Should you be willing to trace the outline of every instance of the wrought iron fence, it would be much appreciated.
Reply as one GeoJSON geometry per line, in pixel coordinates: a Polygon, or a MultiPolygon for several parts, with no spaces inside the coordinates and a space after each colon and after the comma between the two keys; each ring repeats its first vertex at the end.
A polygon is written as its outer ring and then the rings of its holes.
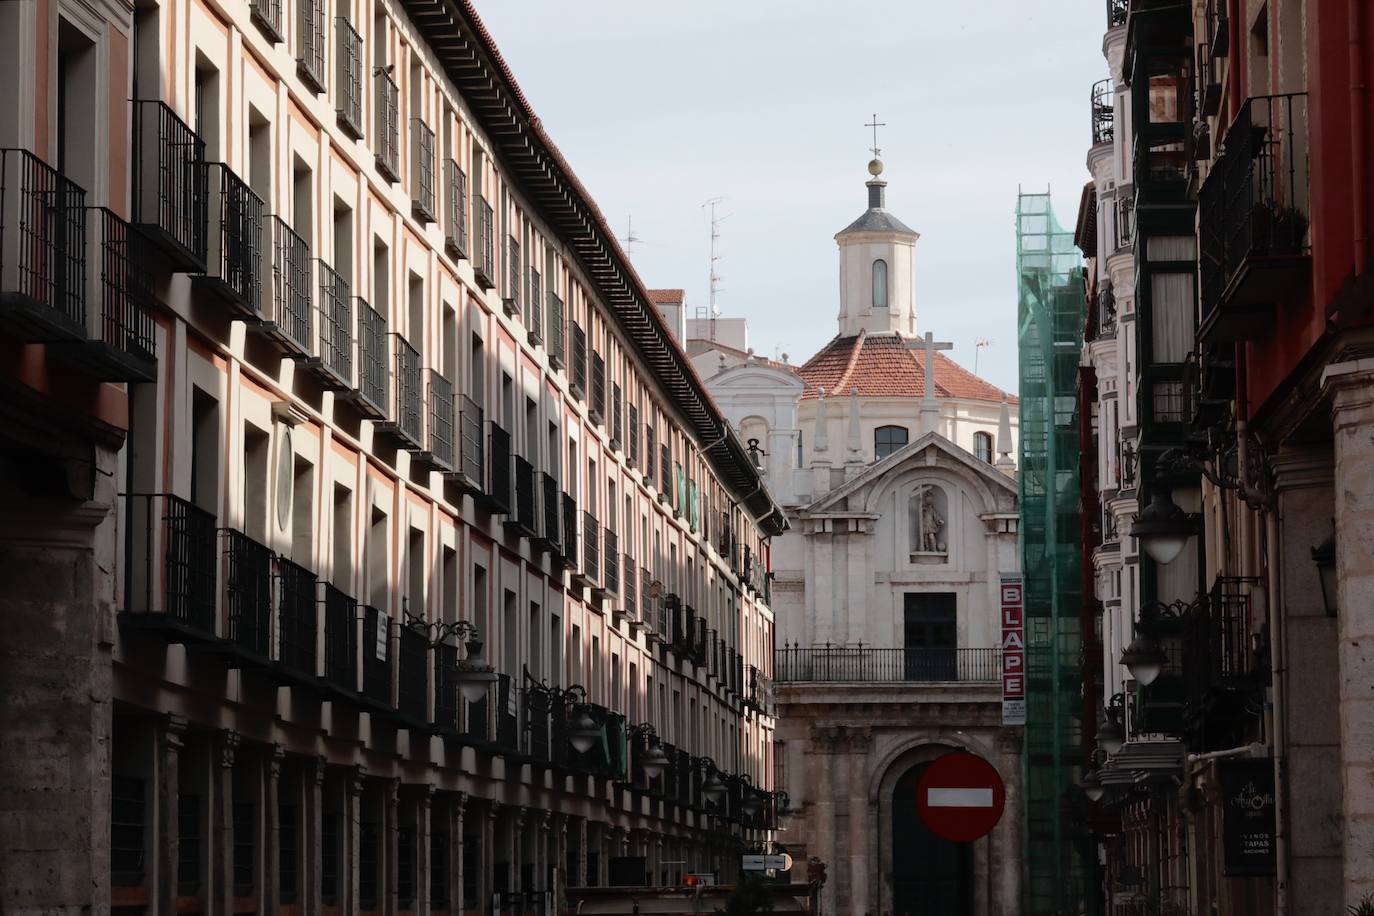
{"type": "Polygon", "coordinates": [[[1107,15],[1109,28],[1124,25],[1126,21],[1129,12],[1130,0],[1107,0],[1107,15]]]}
{"type": "Polygon", "coordinates": [[[17,295],[56,314],[73,332],[85,326],[85,270],[86,222],[85,191],[26,149],[0,149],[0,292],[17,295]]]}
{"type": "Polygon", "coordinates": [[[395,383],[394,390],[393,421],[405,437],[418,447],[423,441],[423,393],[419,352],[402,334],[392,334],[395,358],[393,375],[395,383]]]}
{"type": "Polygon", "coordinates": [[[278,660],[287,667],[311,677],[316,675],[316,655],[317,613],[316,604],[317,582],[315,574],[288,559],[279,558],[277,564],[277,610],[278,660]]]}
{"type": "Polygon", "coordinates": [[[775,660],[775,680],[779,682],[997,682],[1001,675],[1000,650],[993,648],[877,648],[866,646],[836,646],[832,645],[805,647],[794,644],[777,649],[775,660]]]}
{"type": "Polygon", "coordinates": [[[319,310],[321,317],[321,330],[319,348],[321,360],[325,368],[345,384],[352,384],[352,324],[350,291],[348,281],[321,260],[317,260],[316,265],[320,297],[319,310]]]}
{"type": "Polygon", "coordinates": [[[600,528],[596,516],[591,512],[583,511],[582,518],[583,562],[580,570],[583,576],[591,583],[598,583],[600,576],[601,554],[599,540],[600,528]]]}
{"type": "Polygon", "coordinates": [[[387,69],[377,69],[374,76],[375,110],[375,160],[378,171],[391,181],[399,181],[399,93],[397,84],[387,69]]]}
{"type": "Polygon", "coordinates": [[[155,297],[147,281],[148,269],[144,259],[140,258],[145,242],[122,218],[105,208],[91,208],[88,221],[92,233],[90,250],[96,261],[100,311],[97,338],[120,352],[149,361],[155,361],[155,339],[152,313],[155,297]]]}
{"type": "Polygon", "coordinates": [[[272,550],[235,529],[223,529],[221,533],[225,566],[225,601],[228,624],[227,638],[241,647],[264,657],[269,656],[272,601],[272,550]]]}
{"type": "Polygon", "coordinates": [[[311,305],[309,248],[305,241],[278,216],[271,216],[270,221],[273,249],[273,313],[271,317],[281,335],[302,354],[310,354],[312,349],[313,319],[311,305]]]}
{"type": "Polygon", "coordinates": [[[518,526],[524,536],[534,536],[538,533],[536,509],[535,472],[530,462],[521,455],[513,455],[513,497],[514,501],[512,521],[518,526]]]}
{"type": "Polygon", "coordinates": [[[251,0],[251,18],[275,43],[279,43],[283,40],[282,25],[282,0],[251,0]]]}
{"type": "Polygon", "coordinates": [[[306,84],[317,92],[323,91],[325,82],[325,31],[326,13],[324,4],[319,0],[297,0],[297,39],[298,43],[297,64],[298,74],[306,84]]]}
{"type": "Polygon", "coordinates": [[[207,276],[217,281],[230,296],[253,316],[259,315],[262,307],[262,277],[263,201],[224,163],[212,163],[208,166],[213,205],[207,208],[209,222],[207,234],[207,276]]]}
{"type": "Polygon", "coordinates": [[[434,222],[435,216],[436,183],[435,134],[419,117],[411,120],[411,136],[412,170],[411,181],[412,211],[416,218],[423,222],[434,222]]]}
{"type": "Polygon", "coordinates": [[[1134,198],[1128,194],[1117,196],[1115,203],[1115,219],[1114,232],[1115,250],[1120,251],[1131,247],[1134,239],[1134,198]]]}
{"type": "Polygon", "coordinates": [[[357,604],[353,599],[329,583],[321,583],[321,602],[323,606],[325,629],[325,677],[336,686],[350,693],[357,690],[357,604]]]}
{"type": "Polygon", "coordinates": [[[392,662],[393,658],[391,624],[389,617],[373,606],[363,606],[362,669],[362,695],[385,706],[391,706],[392,662]]]}
{"type": "Polygon", "coordinates": [[[440,643],[434,647],[434,722],[441,730],[456,731],[458,723],[458,650],[456,646],[440,643]]]}
{"type": "Polygon", "coordinates": [[[590,378],[591,389],[590,394],[590,409],[597,422],[604,424],[606,417],[606,368],[604,358],[594,350],[591,355],[590,378]]]}
{"type": "Polygon", "coordinates": [[[490,425],[490,480],[487,495],[499,513],[509,513],[513,506],[513,484],[511,438],[510,433],[494,421],[490,425]]]}
{"type": "Polygon", "coordinates": [[[559,512],[560,504],[560,493],[557,480],[550,472],[540,472],[540,501],[542,526],[540,535],[554,551],[561,550],[562,531],[559,512]]]}
{"type": "Polygon", "coordinates": [[[585,398],[587,393],[587,340],[585,332],[576,321],[570,321],[571,355],[571,373],[570,382],[576,396],[580,398],[585,398]]]}
{"type": "Polygon", "coordinates": [[[602,532],[603,554],[603,576],[602,580],[605,591],[612,595],[620,595],[620,564],[617,534],[607,526],[602,532]]]}
{"type": "Polygon", "coordinates": [[[479,489],[483,487],[486,479],[484,472],[485,446],[484,435],[484,411],[468,395],[460,395],[459,427],[460,447],[461,452],[459,470],[470,486],[479,489]]]}
{"type": "Polygon", "coordinates": [[[547,292],[547,327],[546,344],[549,357],[554,366],[561,368],[566,362],[566,330],[563,300],[551,289],[547,292]]]}
{"type": "Polygon", "coordinates": [[[1092,144],[1111,143],[1114,135],[1114,94],[1112,80],[1108,78],[1097,82],[1092,86],[1091,101],[1092,144]]]}
{"type": "Polygon", "coordinates": [[[386,347],[387,328],[386,319],[359,296],[355,301],[357,305],[359,332],[359,392],[378,413],[384,414],[388,400],[388,381],[386,347]]]}
{"type": "Polygon", "coordinates": [[[495,269],[494,240],[494,215],[492,206],[479,194],[476,198],[476,217],[478,237],[478,259],[474,266],[476,271],[481,274],[478,281],[488,289],[494,286],[493,276],[495,269]]]}
{"type": "Polygon", "coordinates": [[[428,722],[427,702],[428,684],[429,641],[422,631],[407,625],[398,626],[397,649],[398,675],[397,705],[400,712],[414,722],[428,722]]]}
{"type": "Polygon", "coordinates": [[[336,62],[337,107],[336,112],[338,123],[351,136],[356,139],[363,135],[363,118],[362,38],[345,16],[337,16],[336,21],[336,41],[337,45],[336,62]]]}
{"type": "Polygon", "coordinates": [[[444,175],[446,187],[445,204],[445,243],[450,252],[459,257],[466,257],[468,249],[468,237],[467,214],[468,205],[467,192],[467,176],[456,161],[452,158],[444,160],[444,175]]]}
{"type": "Polygon", "coordinates": [[[561,546],[564,565],[569,568],[575,568],[579,554],[578,547],[578,511],[575,499],[565,491],[562,495],[562,535],[561,546]]]}
{"type": "Polygon", "coordinates": [[[430,369],[428,373],[429,383],[429,419],[428,430],[429,436],[428,449],[437,461],[446,467],[452,467],[454,459],[454,411],[455,405],[452,383],[436,370],[430,369]]]}
{"type": "Polygon", "coordinates": [[[140,614],[163,614],[207,636],[214,636],[217,582],[216,551],[217,526],[215,516],[181,497],[170,494],[131,494],[126,497],[128,514],[125,525],[126,565],[124,611],[140,614]]]}
{"type": "Polygon", "coordinates": [[[196,271],[204,271],[207,249],[206,228],[207,224],[208,176],[204,141],[161,100],[133,100],[132,104],[133,126],[132,223],[156,236],[164,245],[180,255],[176,260],[196,271]]]}

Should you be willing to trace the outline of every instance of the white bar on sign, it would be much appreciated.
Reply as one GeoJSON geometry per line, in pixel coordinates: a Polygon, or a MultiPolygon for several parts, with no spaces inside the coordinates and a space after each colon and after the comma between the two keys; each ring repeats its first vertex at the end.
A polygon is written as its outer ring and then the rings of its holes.
{"type": "Polygon", "coordinates": [[[929,807],[950,807],[991,808],[993,804],[993,790],[989,788],[932,788],[928,789],[927,803],[929,807]]]}

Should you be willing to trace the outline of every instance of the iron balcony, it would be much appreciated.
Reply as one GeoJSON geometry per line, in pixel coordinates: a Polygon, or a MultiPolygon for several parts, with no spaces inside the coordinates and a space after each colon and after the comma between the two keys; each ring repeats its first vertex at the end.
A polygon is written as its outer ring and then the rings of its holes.
{"type": "Polygon", "coordinates": [[[133,100],[132,107],[133,152],[132,159],[132,224],[151,239],[164,253],[175,268],[192,273],[204,273],[206,269],[207,238],[208,174],[204,141],[161,100],[133,100]]]}
{"type": "Polygon", "coordinates": [[[0,151],[0,308],[4,312],[6,334],[27,341],[77,341],[85,338],[86,310],[86,222],[85,191],[26,149],[4,149],[0,151]]]}
{"type": "Polygon", "coordinates": [[[251,320],[261,317],[263,305],[263,201],[226,164],[217,162],[208,164],[207,247],[206,271],[194,278],[196,286],[216,296],[234,316],[251,320]]]}
{"type": "Polygon", "coordinates": [[[993,648],[922,647],[918,648],[880,648],[865,646],[836,646],[830,645],[806,647],[794,644],[776,649],[773,678],[780,683],[853,683],[952,682],[994,683],[1001,679],[1000,650],[993,648]]]}

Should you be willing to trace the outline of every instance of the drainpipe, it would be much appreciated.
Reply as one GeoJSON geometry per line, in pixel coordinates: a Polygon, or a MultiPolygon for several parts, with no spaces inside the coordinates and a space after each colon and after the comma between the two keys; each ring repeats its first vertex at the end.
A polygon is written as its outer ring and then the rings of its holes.
{"type": "Polygon", "coordinates": [[[1271,743],[1275,767],[1275,811],[1276,829],[1275,838],[1276,874],[1275,916],[1288,916],[1288,861],[1286,813],[1287,770],[1286,763],[1286,721],[1284,701],[1284,688],[1286,673],[1283,627],[1276,612],[1281,603],[1278,538],[1279,534],[1278,506],[1276,501],[1265,513],[1267,582],[1269,599],[1270,659],[1272,684],[1271,743]]]}
{"type": "Polygon", "coordinates": [[[1352,213],[1355,275],[1359,277],[1365,273],[1368,259],[1369,224],[1369,210],[1366,182],[1366,111],[1365,56],[1363,40],[1361,7],[1367,0],[1347,0],[1349,45],[1351,140],[1350,145],[1351,159],[1350,168],[1353,204],[1352,213]]]}

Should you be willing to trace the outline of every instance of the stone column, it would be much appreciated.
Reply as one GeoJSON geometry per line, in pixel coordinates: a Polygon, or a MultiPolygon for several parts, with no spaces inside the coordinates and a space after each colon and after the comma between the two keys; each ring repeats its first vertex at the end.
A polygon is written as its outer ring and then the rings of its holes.
{"type": "Polygon", "coordinates": [[[320,913],[322,904],[322,886],[321,863],[325,759],[318,756],[302,764],[301,794],[302,808],[301,822],[304,826],[300,839],[298,858],[300,865],[300,890],[304,913],[320,913]]]}
{"type": "Polygon", "coordinates": [[[869,909],[869,839],[876,825],[870,822],[865,773],[868,756],[871,746],[871,735],[867,728],[850,732],[848,745],[849,827],[848,843],[850,865],[851,909],[856,916],[863,916],[869,909]]]}
{"type": "Polygon", "coordinates": [[[1337,599],[1339,643],[1341,752],[1344,820],[1343,869],[1344,903],[1354,907],[1374,887],[1374,767],[1374,755],[1370,751],[1370,736],[1374,734],[1374,435],[1374,359],[1368,358],[1329,365],[1322,376],[1323,393],[1331,398],[1335,456],[1335,516],[1338,589],[1337,599]]]}
{"type": "Polygon", "coordinates": [[[359,765],[349,768],[345,775],[342,823],[340,874],[342,913],[356,913],[360,911],[359,871],[361,840],[361,806],[367,771],[365,767],[359,765]]]}
{"type": "Polygon", "coordinates": [[[281,767],[284,760],[284,749],[275,743],[261,770],[264,780],[262,823],[267,840],[265,847],[266,854],[259,896],[264,913],[277,913],[280,909],[280,804],[280,781],[281,767]]]}
{"type": "Polygon", "coordinates": [[[158,794],[157,865],[158,880],[156,910],[162,914],[176,914],[178,875],[180,761],[187,721],[182,717],[170,713],[164,720],[159,735],[158,794]]]}
{"type": "Polygon", "coordinates": [[[494,892],[494,872],[496,861],[496,850],[495,846],[498,822],[502,805],[497,801],[491,801],[489,805],[483,824],[480,858],[482,872],[478,884],[480,899],[477,907],[482,914],[488,912],[491,905],[494,892]]]}
{"type": "Polygon", "coordinates": [[[577,820],[577,827],[579,839],[578,844],[578,857],[576,865],[578,872],[575,878],[576,886],[585,886],[587,882],[587,865],[588,861],[590,836],[588,819],[584,817],[577,820]]]}
{"type": "Polygon", "coordinates": [[[224,730],[216,738],[213,801],[210,818],[210,832],[217,840],[210,865],[211,893],[208,903],[212,916],[233,916],[233,774],[240,737],[236,731],[224,730]]]}
{"type": "Polygon", "coordinates": [[[831,877],[821,890],[821,907],[823,916],[838,916],[836,905],[836,884],[839,878],[833,873],[838,870],[834,831],[833,758],[832,753],[835,748],[834,729],[814,728],[811,737],[811,752],[814,756],[817,772],[816,793],[811,806],[812,835],[816,840],[817,853],[831,871],[831,877]]]}
{"type": "Polygon", "coordinates": [[[398,875],[399,792],[400,778],[392,778],[385,781],[383,792],[383,816],[381,844],[382,850],[384,886],[381,895],[383,916],[396,916],[398,909],[398,875]]]}
{"type": "Polygon", "coordinates": [[[553,854],[554,858],[553,881],[553,913],[561,913],[566,910],[567,888],[570,883],[570,877],[567,872],[569,816],[560,814],[555,816],[554,831],[553,835],[554,841],[553,854]]]}
{"type": "MultiPolygon", "coordinates": [[[[435,788],[431,783],[421,787],[417,801],[416,820],[416,916],[429,916],[431,909],[431,869],[437,865],[431,862],[431,816],[432,804],[435,788]]],[[[439,863],[437,867],[445,867],[446,863],[439,863]]]]}
{"type": "Polygon", "coordinates": [[[1266,616],[1271,634],[1280,635],[1282,655],[1274,669],[1285,685],[1273,725],[1283,732],[1283,750],[1274,758],[1279,821],[1276,826],[1287,853],[1287,875],[1276,876],[1279,882],[1287,881],[1287,894],[1295,916],[1311,911],[1342,912],[1342,823],[1332,814],[1342,810],[1342,781],[1331,776],[1341,772],[1341,706],[1335,701],[1341,694],[1339,618],[1327,615],[1311,547],[1322,544],[1333,533],[1333,454],[1329,448],[1284,448],[1271,458],[1279,532],[1279,595],[1271,597],[1268,609],[1256,605],[1251,613],[1266,616]]]}
{"type": "Polygon", "coordinates": [[[460,916],[467,903],[465,899],[465,866],[464,862],[465,846],[464,829],[465,813],[468,797],[466,792],[459,792],[453,795],[449,808],[450,855],[449,872],[451,884],[450,891],[450,910],[456,916],[460,916]]]}

